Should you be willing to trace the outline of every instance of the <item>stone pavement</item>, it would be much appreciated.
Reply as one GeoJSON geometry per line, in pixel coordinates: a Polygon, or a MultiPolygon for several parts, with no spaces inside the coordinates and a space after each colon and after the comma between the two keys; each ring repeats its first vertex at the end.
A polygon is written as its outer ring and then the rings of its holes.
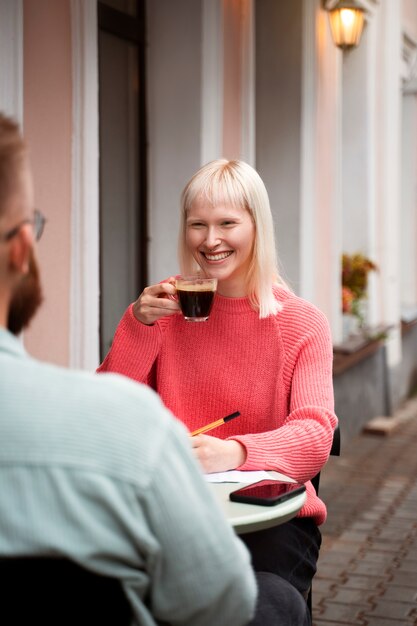
{"type": "Polygon", "coordinates": [[[387,435],[362,433],[348,442],[343,442],[343,427],[341,457],[331,457],[321,475],[320,494],[328,506],[328,519],[322,527],[323,542],[316,576],[313,581],[313,626],[343,625],[376,626],[417,625],[417,398],[411,398],[393,417],[397,426],[387,435]]]}

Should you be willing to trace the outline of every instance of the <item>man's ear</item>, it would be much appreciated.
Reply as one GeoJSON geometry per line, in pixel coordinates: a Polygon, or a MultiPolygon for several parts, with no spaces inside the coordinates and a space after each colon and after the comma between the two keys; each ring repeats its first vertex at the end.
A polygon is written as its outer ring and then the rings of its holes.
{"type": "Polygon", "coordinates": [[[22,274],[27,274],[29,270],[30,257],[33,245],[33,234],[29,225],[23,225],[10,242],[9,247],[9,267],[14,270],[22,274]]]}

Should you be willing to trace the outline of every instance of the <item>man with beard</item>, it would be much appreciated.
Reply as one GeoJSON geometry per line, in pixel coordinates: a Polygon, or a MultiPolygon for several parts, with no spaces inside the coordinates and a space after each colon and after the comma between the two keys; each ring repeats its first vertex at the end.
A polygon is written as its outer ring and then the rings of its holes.
{"type": "MultiPolygon", "coordinates": [[[[40,212],[33,210],[33,190],[26,147],[16,123],[0,113],[0,558],[37,555],[69,558],[91,571],[118,579],[130,603],[135,624],[151,625],[158,623],[197,625],[243,625],[249,621],[254,611],[256,586],[247,551],[227,523],[208,489],[192,455],[186,430],[164,407],[155,393],[120,376],[71,371],[34,360],[27,355],[17,335],[27,326],[42,300],[35,244],[41,235],[45,221],[40,212]]],[[[118,624],[117,616],[109,616],[109,623],[118,624]]],[[[25,591],[21,588],[19,600],[25,603],[25,591]]],[[[65,612],[56,623],[66,623],[65,612]]]]}

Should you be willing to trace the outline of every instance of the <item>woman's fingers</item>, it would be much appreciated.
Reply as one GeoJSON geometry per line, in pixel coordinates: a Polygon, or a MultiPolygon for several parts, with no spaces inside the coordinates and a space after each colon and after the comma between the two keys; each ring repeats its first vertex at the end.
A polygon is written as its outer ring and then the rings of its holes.
{"type": "Polygon", "coordinates": [[[194,454],[197,459],[206,473],[226,471],[238,467],[244,463],[246,458],[246,453],[245,449],[238,441],[232,440],[224,440],[208,435],[201,434],[190,438],[194,454]]]}
{"type": "Polygon", "coordinates": [[[179,311],[179,305],[174,297],[176,293],[174,285],[170,282],[164,282],[146,287],[133,306],[133,312],[137,320],[147,325],[152,324],[160,318],[165,316],[174,314],[179,311]]]}

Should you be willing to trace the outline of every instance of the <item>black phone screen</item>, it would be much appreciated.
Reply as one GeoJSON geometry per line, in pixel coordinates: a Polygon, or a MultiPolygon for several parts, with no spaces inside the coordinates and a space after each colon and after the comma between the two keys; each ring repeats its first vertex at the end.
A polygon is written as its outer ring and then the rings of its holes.
{"type": "Polygon", "coordinates": [[[265,480],[251,484],[230,493],[230,501],[264,505],[272,505],[284,501],[305,491],[305,486],[304,484],[273,480],[265,480]]]}

